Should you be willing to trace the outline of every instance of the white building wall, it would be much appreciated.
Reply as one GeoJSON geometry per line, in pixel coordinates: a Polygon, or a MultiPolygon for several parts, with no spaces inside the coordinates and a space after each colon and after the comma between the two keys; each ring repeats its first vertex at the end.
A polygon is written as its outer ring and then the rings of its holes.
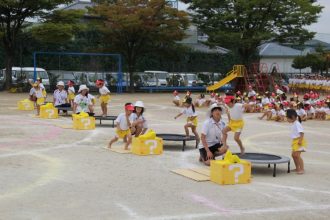
{"type": "MultiPolygon", "coordinates": [[[[292,74],[299,74],[300,72],[300,70],[298,69],[294,69],[292,66],[292,65],[294,58],[292,57],[264,57],[260,59],[260,63],[262,64],[263,63],[267,64],[269,73],[271,71],[271,67],[275,65],[279,68],[279,72],[281,73],[288,74],[294,73],[292,74]]],[[[303,74],[307,73],[311,73],[311,68],[304,68],[306,69],[302,69],[301,72],[303,74]]]]}

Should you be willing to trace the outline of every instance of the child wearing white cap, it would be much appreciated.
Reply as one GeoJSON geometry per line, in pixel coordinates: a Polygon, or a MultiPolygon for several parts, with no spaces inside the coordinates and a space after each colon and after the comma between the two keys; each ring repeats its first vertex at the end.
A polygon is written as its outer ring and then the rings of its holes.
{"type": "Polygon", "coordinates": [[[142,135],[147,131],[148,127],[147,121],[144,115],[145,110],[144,103],[141,101],[137,101],[134,106],[134,110],[132,114],[130,115],[131,127],[131,131],[132,135],[135,135],[135,137],[139,137],[137,136],[142,135]]]}
{"type": "MultiPolygon", "coordinates": [[[[67,91],[64,90],[64,88],[65,86],[63,81],[59,81],[57,84],[57,88],[54,92],[53,97],[54,106],[57,107],[70,107],[70,104],[68,104],[67,96],[68,97],[67,91]]],[[[66,112],[65,110],[64,112],[66,112]]]]}
{"type": "Polygon", "coordinates": [[[93,114],[94,116],[93,110],[94,112],[92,101],[90,97],[89,96],[89,88],[85,85],[80,85],[78,93],[80,93],[75,97],[74,101],[74,105],[73,112],[77,114],[78,114],[81,112],[85,112],[92,116],[93,114]]]}

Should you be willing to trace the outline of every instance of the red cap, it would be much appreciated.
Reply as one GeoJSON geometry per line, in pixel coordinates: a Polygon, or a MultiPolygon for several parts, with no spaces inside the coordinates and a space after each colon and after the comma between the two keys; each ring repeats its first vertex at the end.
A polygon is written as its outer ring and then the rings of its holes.
{"type": "Polygon", "coordinates": [[[213,91],[210,96],[213,97],[216,95],[213,91]]]}
{"type": "Polygon", "coordinates": [[[172,93],[175,95],[179,94],[178,93],[178,91],[176,90],[172,93]]]}
{"type": "Polygon", "coordinates": [[[239,91],[236,92],[237,95],[241,95],[241,92],[239,91]]]}
{"type": "Polygon", "coordinates": [[[310,90],[310,94],[313,94],[315,92],[311,91],[310,90]]]}
{"type": "Polygon", "coordinates": [[[70,86],[74,85],[74,82],[71,80],[70,79],[67,83],[68,86],[70,86]]]}
{"type": "Polygon", "coordinates": [[[271,95],[274,97],[276,96],[276,95],[273,91],[271,95]]]}
{"type": "Polygon", "coordinates": [[[96,81],[96,85],[103,85],[104,84],[104,80],[100,79],[99,79],[97,80],[96,81]]]}
{"type": "Polygon", "coordinates": [[[226,96],[224,100],[225,103],[227,104],[231,102],[231,101],[236,99],[235,98],[234,96],[226,96]]]}
{"type": "Polygon", "coordinates": [[[134,105],[132,104],[128,105],[126,105],[125,108],[125,110],[128,110],[133,111],[134,109],[134,105]]]}
{"type": "Polygon", "coordinates": [[[302,97],[305,99],[309,99],[309,97],[310,97],[308,93],[307,93],[302,97]]]}

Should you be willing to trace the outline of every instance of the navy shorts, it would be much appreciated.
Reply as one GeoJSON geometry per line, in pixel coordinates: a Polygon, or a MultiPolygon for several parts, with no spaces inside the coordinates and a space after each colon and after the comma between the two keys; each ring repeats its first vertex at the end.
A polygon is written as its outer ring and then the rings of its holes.
{"type": "MultiPolygon", "coordinates": [[[[219,152],[219,148],[223,147],[222,146],[222,144],[218,143],[214,145],[209,147],[209,149],[212,153],[213,155],[213,159],[215,159],[214,154],[215,156],[215,153],[219,152]]],[[[207,155],[207,153],[204,147],[200,149],[199,148],[200,155],[204,161],[207,161],[208,160],[207,155]]]]}

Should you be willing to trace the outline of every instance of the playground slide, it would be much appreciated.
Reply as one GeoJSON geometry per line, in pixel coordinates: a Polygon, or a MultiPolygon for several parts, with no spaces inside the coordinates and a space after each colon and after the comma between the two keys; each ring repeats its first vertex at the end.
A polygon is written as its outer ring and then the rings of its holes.
{"type": "Polygon", "coordinates": [[[231,70],[227,75],[227,76],[218,82],[213,85],[207,87],[207,91],[214,91],[228,83],[237,77],[241,77],[240,73],[236,70],[231,70]]]}

